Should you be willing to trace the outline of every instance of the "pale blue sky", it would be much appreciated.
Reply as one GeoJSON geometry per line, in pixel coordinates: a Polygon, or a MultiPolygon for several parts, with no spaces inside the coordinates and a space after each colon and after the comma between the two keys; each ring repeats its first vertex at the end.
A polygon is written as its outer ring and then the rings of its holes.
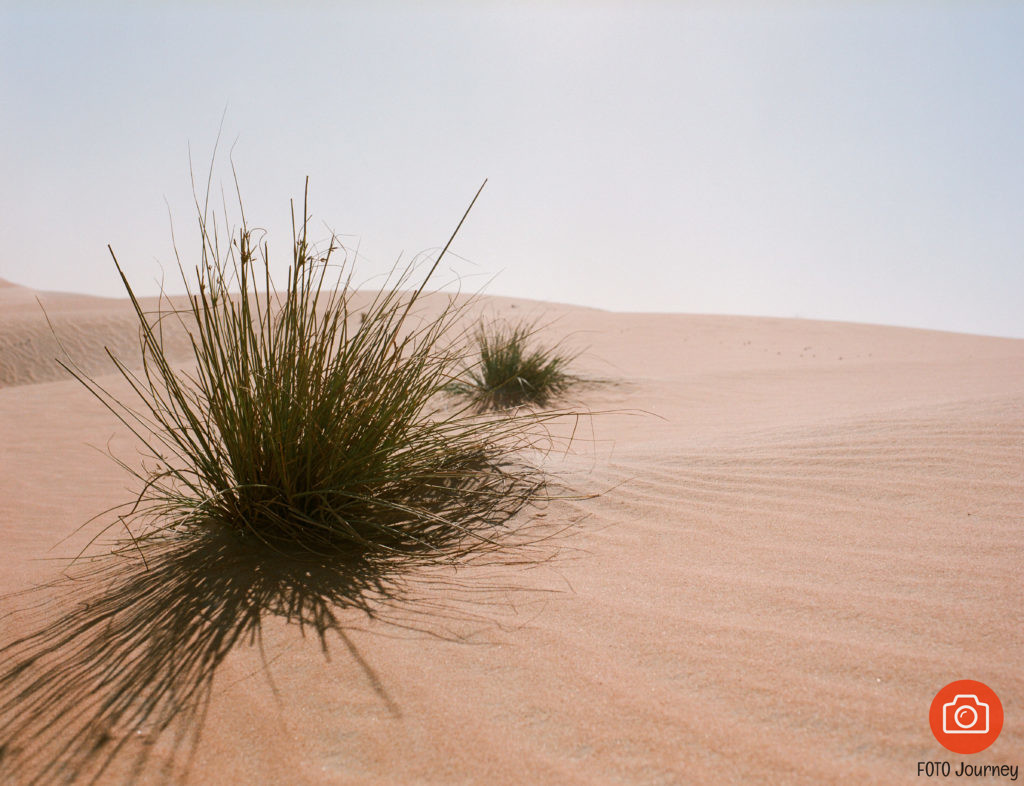
{"type": "Polygon", "coordinates": [[[288,202],[310,174],[313,213],[337,232],[361,237],[361,280],[386,271],[401,252],[414,253],[442,244],[482,179],[491,179],[455,248],[466,260],[451,260],[470,288],[491,292],[625,310],[734,313],[862,321],[1024,337],[1024,3],[952,2],[766,2],[378,3],[116,3],[0,4],[0,277],[38,288],[122,295],[106,246],[110,242],[139,289],[152,293],[162,264],[176,290],[165,197],[187,260],[194,248],[186,146],[205,169],[225,105],[224,151],[233,144],[250,221],[267,227],[282,270],[289,252],[288,202]]]}

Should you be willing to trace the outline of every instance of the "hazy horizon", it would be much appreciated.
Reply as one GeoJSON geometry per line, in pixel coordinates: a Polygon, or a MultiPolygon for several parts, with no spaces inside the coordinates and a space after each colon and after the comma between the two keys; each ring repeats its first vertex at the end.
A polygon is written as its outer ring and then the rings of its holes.
{"type": "Polygon", "coordinates": [[[741,314],[877,323],[1024,338],[1024,47],[1024,6],[1007,3],[801,3],[616,3],[375,5],[305,3],[294,9],[275,3],[132,7],[111,1],[82,11],[58,2],[25,9],[0,4],[0,149],[0,278],[35,288],[122,297],[123,289],[107,250],[108,242],[141,294],[155,294],[162,269],[170,292],[180,292],[167,211],[186,265],[195,260],[189,158],[203,181],[223,113],[224,123],[215,182],[233,200],[229,153],[236,166],[249,223],[268,228],[272,258],[282,275],[290,254],[289,198],[300,202],[306,175],[317,236],[327,237],[325,224],[361,250],[355,280],[376,281],[397,261],[442,246],[484,178],[489,182],[457,240],[445,276],[458,275],[468,290],[629,311],[741,314]]]}

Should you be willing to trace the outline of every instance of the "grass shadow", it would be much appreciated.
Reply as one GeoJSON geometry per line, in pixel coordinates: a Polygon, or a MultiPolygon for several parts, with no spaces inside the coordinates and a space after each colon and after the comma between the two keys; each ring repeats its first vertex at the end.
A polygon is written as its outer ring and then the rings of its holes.
{"type": "MultiPolygon", "coordinates": [[[[304,637],[314,637],[327,657],[330,636],[337,635],[391,715],[401,712],[347,633],[370,620],[445,638],[456,637],[445,628],[445,619],[478,622],[485,619],[450,599],[462,592],[482,597],[495,590],[504,596],[511,587],[466,586],[438,573],[437,551],[388,552],[354,549],[330,559],[282,555],[224,530],[205,535],[147,540],[140,551],[131,543],[114,553],[81,561],[62,579],[20,595],[46,596],[36,614],[61,612],[0,649],[0,779],[5,783],[91,782],[126,769],[132,781],[149,765],[156,740],[169,741],[170,757],[162,763],[169,773],[186,767],[201,733],[218,667],[236,646],[263,646],[264,620],[277,616],[298,627],[304,637]],[[430,584],[444,583],[443,592],[425,591],[417,576],[422,573],[430,584]]],[[[515,553],[491,546],[485,552],[465,553],[461,558],[537,563],[548,550],[526,549],[522,527],[507,528],[515,553]]]]}

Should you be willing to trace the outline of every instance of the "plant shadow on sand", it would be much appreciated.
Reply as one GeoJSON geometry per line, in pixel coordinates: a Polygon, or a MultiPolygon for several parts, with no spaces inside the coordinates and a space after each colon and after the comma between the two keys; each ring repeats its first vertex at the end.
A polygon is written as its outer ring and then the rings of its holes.
{"type": "MultiPolygon", "coordinates": [[[[518,579],[508,586],[458,580],[451,571],[438,570],[436,554],[353,552],[330,559],[286,558],[238,541],[232,533],[146,542],[141,554],[130,544],[118,553],[81,562],[66,578],[27,593],[46,598],[34,613],[45,614],[56,607],[63,613],[0,649],[0,771],[4,783],[96,782],[116,762],[115,771],[131,782],[148,767],[158,738],[168,743],[158,758],[165,778],[183,776],[201,733],[218,667],[235,646],[263,646],[264,620],[278,616],[317,640],[326,657],[335,635],[358,663],[371,687],[392,716],[401,712],[347,633],[370,620],[425,635],[459,639],[448,623],[497,624],[480,609],[495,602],[508,603],[508,592],[525,589],[518,579]]],[[[526,542],[519,528],[508,546],[464,557],[471,564],[499,565],[499,570],[537,564],[555,553],[541,537],[526,542]]]]}

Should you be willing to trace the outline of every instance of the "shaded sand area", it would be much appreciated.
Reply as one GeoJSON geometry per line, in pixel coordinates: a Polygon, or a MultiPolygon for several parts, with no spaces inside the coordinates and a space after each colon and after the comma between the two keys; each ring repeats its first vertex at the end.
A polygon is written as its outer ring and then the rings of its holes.
{"type": "MultiPolygon", "coordinates": [[[[533,551],[542,562],[531,567],[498,562],[414,577],[370,619],[358,609],[343,610],[324,641],[280,614],[265,613],[261,639],[227,646],[210,684],[201,737],[194,745],[141,720],[136,729],[111,730],[95,746],[125,745],[102,781],[119,782],[131,774],[131,756],[146,756],[141,783],[389,783],[884,784],[917,782],[918,760],[1024,765],[1024,341],[886,327],[745,317],[624,314],[488,297],[481,304],[488,314],[557,318],[547,334],[588,348],[576,368],[606,383],[576,389],[569,404],[613,412],[579,422],[572,450],[546,459],[584,499],[554,500],[536,521],[537,532],[569,530],[533,551]],[[985,682],[1002,698],[1006,721],[1001,737],[985,752],[966,758],[942,750],[928,729],[928,706],[939,687],[964,677],[985,682]]],[[[56,545],[87,519],[129,497],[127,476],[96,448],[132,461],[133,442],[112,417],[74,381],[61,378],[33,292],[7,285],[0,288],[0,541],[5,558],[0,590],[8,594],[55,577],[62,566],[48,558],[77,553],[90,531],[56,545]]],[[[44,294],[43,301],[71,350],[97,371],[105,343],[127,357],[137,342],[126,302],[44,294]]],[[[61,611],[45,605],[0,619],[3,643],[61,611]]],[[[46,708],[88,718],[90,701],[46,708]]],[[[67,652],[63,675],[88,667],[80,653],[67,652]]],[[[0,739],[0,767],[6,754],[28,742],[0,739]]],[[[175,668],[173,656],[150,671],[154,681],[175,668]]],[[[199,714],[184,712],[184,733],[197,729],[199,714]]],[[[5,612],[41,599],[6,598],[5,612]]],[[[203,651],[208,642],[182,639],[182,650],[203,651]]]]}

